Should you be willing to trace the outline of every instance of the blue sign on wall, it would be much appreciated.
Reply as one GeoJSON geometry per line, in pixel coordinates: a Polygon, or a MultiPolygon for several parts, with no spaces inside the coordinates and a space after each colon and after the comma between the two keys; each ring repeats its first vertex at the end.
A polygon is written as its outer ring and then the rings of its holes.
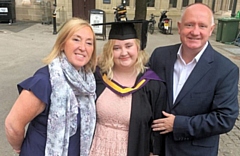
{"type": "Polygon", "coordinates": [[[103,0],[103,4],[110,4],[111,2],[111,0],[103,0]]]}

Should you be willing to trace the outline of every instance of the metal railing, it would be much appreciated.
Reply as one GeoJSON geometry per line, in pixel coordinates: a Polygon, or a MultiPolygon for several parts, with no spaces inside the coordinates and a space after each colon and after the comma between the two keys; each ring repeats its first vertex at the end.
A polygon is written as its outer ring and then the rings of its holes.
{"type": "Polygon", "coordinates": [[[42,11],[42,24],[50,24],[52,23],[52,19],[51,14],[52,14],[51,3],[50,1],[44,2],[46,1],[41,1],[40,3],[40,7],[42,11]]]}

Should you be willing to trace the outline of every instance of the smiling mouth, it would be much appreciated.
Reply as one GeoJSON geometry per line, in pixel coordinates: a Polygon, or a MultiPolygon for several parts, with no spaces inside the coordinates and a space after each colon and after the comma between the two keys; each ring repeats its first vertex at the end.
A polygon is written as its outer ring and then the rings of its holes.
{"type": "Polygon", "coordinates": [[[77,55],[79,57],[85,57],[85,55],[76,53],[74,54],[77,55]]]}
{"type": "Polygon", "coordinates": [[[121,58],[119,59],[124,61],[129,59],[129,57],[123,57],[125,58],[121,58]]]}
{"type": "Polygon", "coordinates": [[[200,38],[196,38],[188,37],[188,39],[193,40],[200,40],[200,38]]]}

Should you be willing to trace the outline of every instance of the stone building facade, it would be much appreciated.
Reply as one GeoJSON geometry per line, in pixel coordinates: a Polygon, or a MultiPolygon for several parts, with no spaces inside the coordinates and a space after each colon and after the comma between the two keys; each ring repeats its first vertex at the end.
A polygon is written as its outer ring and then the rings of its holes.
{"type": "MultiPolygon", "coordinates": [[[[16,21],[38,21],[40,22],[45,20],[45,18],[51,18],[54,8],[53,4],[57,3],[56,12],[57,21],[61,23],[67,19],[72,17],[73,13],[73,9],[72,5],[74,0],[15,0],[16,16],[16,21]]],[[[232,12],[233,6],[235,0],[149,0],[147,11],[147,18],[149,18],[151,13],[156,15],[160,15],[160,12],[164,10],[168,10],[168,17],[173,19],[173,28],[176,28],[176,24],[180,17],[181,13],[185,6],[192,3],[199,2],[207,4],[214,12],[215,20],[220,17],[230,17],[232,12]]],[[[105,11],[106,17],[107,22],[114,20],[113,7],[121,4],[122,0],[92,0],[96,2],[95,3],[95,9],[100,9],[105,11]]],[[[127,5],[127,13],[128,19],[133,19],[135,10],[135,4],[139,0],[125,0],[127,5]]],[[[238,0],[236,7],[236,14],[240,9],[240,0],[238,0]]],[[[78,0],[81,1],[89,1],[87,0],[78,0]]],[[[81,6],[78,7],[81,9],[81,6]]]]}

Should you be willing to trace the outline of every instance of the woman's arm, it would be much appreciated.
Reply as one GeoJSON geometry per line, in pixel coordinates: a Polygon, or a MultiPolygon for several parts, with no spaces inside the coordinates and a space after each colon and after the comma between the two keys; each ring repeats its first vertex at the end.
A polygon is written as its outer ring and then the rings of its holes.
{"type": "Polygon", "coordinates": [[[46,106],[43,102],[36,97],[32,92],[27,90],[23,90],[17,99],[5,120],[5,130],[8,141],[15,151],[16,153],[20,153],[21,147],[24,137],[25,132],[25,128],[27,124],[44,110],[46,106]]]}

